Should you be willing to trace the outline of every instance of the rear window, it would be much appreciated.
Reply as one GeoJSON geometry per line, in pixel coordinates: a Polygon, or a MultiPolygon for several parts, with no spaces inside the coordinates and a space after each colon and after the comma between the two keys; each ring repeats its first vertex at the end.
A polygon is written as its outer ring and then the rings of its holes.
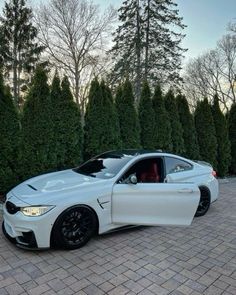
{"type": "Polygon", "coordinates": [[[165,157],[166,173],[167,174],[176,173],[190,170],[192,169],[192,165],[191,164],[187,162],[176,158],[170,157],[165,157]]]}

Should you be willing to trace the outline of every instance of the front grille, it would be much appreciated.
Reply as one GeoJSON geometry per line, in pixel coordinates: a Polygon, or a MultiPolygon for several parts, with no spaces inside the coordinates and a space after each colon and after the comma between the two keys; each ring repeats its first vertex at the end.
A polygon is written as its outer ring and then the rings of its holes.
{"type": "Polygon", "coordinates": [[[16,205],[9,201],[6,202],[6,207],[7,211],[9,214],[13,214],[17,213],[20,209],[21,208],[16,206],[16,205]]]}

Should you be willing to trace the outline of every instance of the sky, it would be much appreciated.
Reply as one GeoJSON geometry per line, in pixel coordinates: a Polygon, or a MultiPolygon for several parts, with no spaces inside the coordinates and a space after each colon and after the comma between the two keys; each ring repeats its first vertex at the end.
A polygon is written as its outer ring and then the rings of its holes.
{"type": "MultiPolygon", "coordinates": [[[[185,63],[190,58],[194,58],[210,49],[215,48],[217,42],[223,35],[227,33],[227,24],[231,21],[236,21],[236,0],[174,0],[178,5],[179,15],[183,17],[183,23],[188,26],[183,32],[187,35],[183,41],[183,47],[189,49],[185,54],[185,63]]],[[[122,4],[123,0],[92,0],[96,3],[100,5],[103,10],[110,5],[110,4],[117,8],[122,4]]],[[[39,0],[30,0],[28,1],[36,4],[42,1],[39,0]]],[[[4,0],[0,0],[0,10],[3,6],[4,0]]],[[[47,0],[42,0],[43,2],[47,2],[47,0]]]]}
{"type": "MultiPolygon", "coordinates": [[[[231,21],[236,21],[236,0],[174,0],[178,4],[179,16],[183,17],[183,23],[188,26],[183,32],[187,35],[183,41],[183,47],[189,49],[185,54],[185,63],[190,58],[194,58],[210,49],[215,48],[217,42],[223,35],[227,33],[227,24],[231,21]]],[[[122,1],[123,0],[95,0],[95,2],[99,4],[104,8],[111,4],[118,8],[122,1]]]]}

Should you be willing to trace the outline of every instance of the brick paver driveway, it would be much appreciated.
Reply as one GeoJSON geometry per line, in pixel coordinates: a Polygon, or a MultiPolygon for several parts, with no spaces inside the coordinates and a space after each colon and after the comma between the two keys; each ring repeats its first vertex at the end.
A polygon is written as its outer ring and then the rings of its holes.
{"type": "Polygon", "coordinates": [[[206,216],[199,218],[195,218],[193,224],[188,227],[141,227],[97,237],[83,248],[73,251],[56,251],[32,252],[20,250],[5,240],[2,233],[0,233],[0,294],[89,294],[93,295],[100,294],[156,294],[160,295],[165,294],[210,294],[214,295],[223,294],[236,294],[236,179],[220,185],[220,198],[211,208],[206,216]]]}

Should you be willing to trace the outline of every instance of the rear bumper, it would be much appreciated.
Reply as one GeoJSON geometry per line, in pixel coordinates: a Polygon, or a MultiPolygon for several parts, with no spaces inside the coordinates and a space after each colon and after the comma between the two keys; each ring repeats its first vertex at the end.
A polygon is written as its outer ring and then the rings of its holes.
{"type": "Polygon", "coordinates": [[[218,199],[219,195],[219,183],[217,179],[213,176],[212,177],[210,181],[209,180],[208,186],[210,190],[211,194],[211,202],[215,202],[218,199]]]}

